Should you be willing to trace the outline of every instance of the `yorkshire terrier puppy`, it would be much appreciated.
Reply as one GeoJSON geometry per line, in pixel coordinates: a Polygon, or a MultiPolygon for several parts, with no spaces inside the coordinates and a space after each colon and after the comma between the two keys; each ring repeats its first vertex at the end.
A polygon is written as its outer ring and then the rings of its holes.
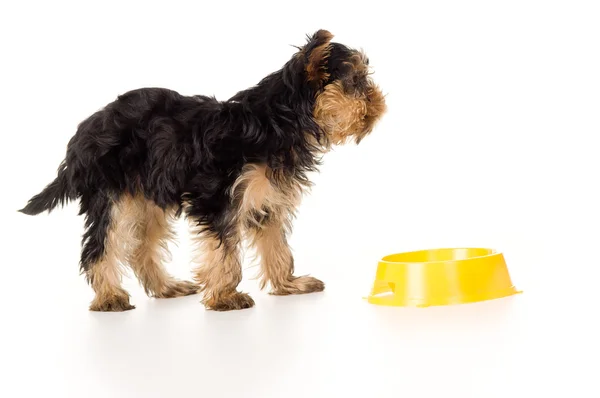
{"type": "Polygon", "coordinates": [[[319,29],[281,69],[267,76],[255,86],[240,92],[224,102],[208,96],[184,96],[168,89],[144,88],[125,93],[79,124],[76,134],[69,140],[65,158],[58,169],[57,178],[28,202],[21,212],[33,216],[76,199],[80,201],[80,215],[85,215],[80,268],[95,292],[90,311],[122,311],[134,308],[121,284],[124,266],[130,266],[149,296],[167,298],[202,293],[205,308],[220,311],[248,308],[254,305],[253,298],[236,289],[242,278],[240,245],[245,239],[255,247],[261,260],[260,288],[269,284],[275,296],[323,291],[324,283],[312,276],[294,276],[294,261],[287,242],[295,212],[302,195],[311,184],[307,174],[317,170],[321,156],[334,145],[352,141],[358,143],[371,132],[386,109],[384,95],[370,77],[369,61],[364,53],[332,41],[332,33],[319,29]],[[162,262],[168,254],[167,244],[173,237],[172,221],[182,215],[190,221],[195,244],[198,250],[193,282],[177,280],[166,272],[162,262]]]}

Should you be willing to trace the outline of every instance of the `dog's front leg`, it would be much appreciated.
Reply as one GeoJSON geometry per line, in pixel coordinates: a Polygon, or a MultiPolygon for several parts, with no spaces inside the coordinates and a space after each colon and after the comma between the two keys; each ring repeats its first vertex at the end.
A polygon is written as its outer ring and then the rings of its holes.
{"type": "Polygon", "coordinates": [[[291,250],[287,241],[287,219],[284,217],[269,217],[264,223],[259,226],[255,226],[252,230],[252,241],[261,259],[261,288],[264,288],[268,282],[272,289],[271,294],[278,295],[300,294],[324,291],[324,283],[316,278],[309,276],[294,276],[294,261],[291,250]]]}
{"type": "Polygon", "coordinates": [[[201,286],[200,290],[203,294],[203,303],[208,310],[225,311],[249,308],[254,306],[254,301],[248,294],[237,291],[237,287],[242,279],[241,254],[239,249],[240,241],[238,230],[235,226],[221,234],[221,238],[215,233],[194,231],[193,239],[197,246],[198,266],[194,271],[194,279],[201,286]]]}

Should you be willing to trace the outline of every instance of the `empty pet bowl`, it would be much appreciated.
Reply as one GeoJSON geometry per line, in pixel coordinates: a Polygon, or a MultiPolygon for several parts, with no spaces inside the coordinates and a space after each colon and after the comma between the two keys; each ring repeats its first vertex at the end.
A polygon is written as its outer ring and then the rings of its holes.
{"type": "Polygon", "coordinates": [[[369,303],[378,305],[422,307],[476,302],[500,298],[520,293],[513,285],[502,253],[497,253],[494,249],[478,248],[456,248],[452,249],[435,249],[387,255],[379,261],[374,284],[371,293],[367,298],[369,303]]]}

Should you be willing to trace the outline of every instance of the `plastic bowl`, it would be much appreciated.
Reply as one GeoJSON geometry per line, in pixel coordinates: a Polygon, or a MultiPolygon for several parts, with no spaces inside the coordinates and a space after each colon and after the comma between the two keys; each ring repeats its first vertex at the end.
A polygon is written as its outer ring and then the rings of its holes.
{"type": "Polygon", "coordinates": [[[383,257],[379,262],[373,287],[371,293],[367,298],[368,302],[375,305],[422,307],[470,303],[501,298],[520,293],[513,285],[505,261],[503,254],[487,248],[446,248],[393,254],[383,257]]]}

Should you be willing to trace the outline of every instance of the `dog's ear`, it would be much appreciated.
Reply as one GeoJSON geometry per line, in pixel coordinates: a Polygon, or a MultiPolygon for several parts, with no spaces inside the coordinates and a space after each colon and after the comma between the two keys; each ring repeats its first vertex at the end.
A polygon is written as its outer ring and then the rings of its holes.
{"type": "Polygon", "coordinates": [[[304,57],[305,66],[306,80],[313,86],[318,87],[329,78],[329,74],[327,71],[327,64],[331,49],[331,39],[333,38],[333,34],[326,30],[319,30],[311,36],[307,36],[308,42],[302,49],[302,53],[304,57]]]}

